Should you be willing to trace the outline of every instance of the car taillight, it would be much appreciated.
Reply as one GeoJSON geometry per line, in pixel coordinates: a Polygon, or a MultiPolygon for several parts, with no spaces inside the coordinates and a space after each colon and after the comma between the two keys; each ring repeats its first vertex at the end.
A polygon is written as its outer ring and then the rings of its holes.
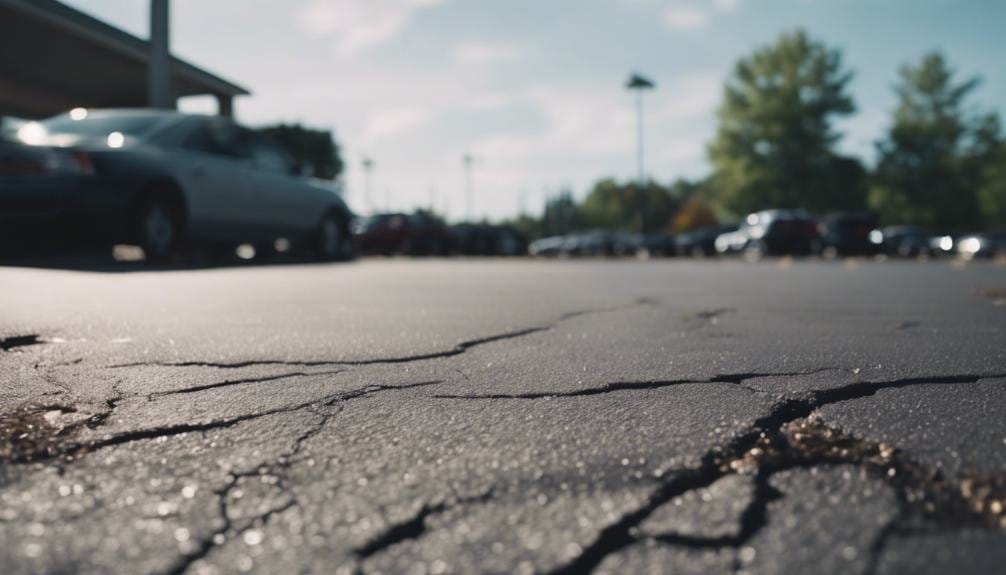
{"type": "Polygon", "coordinates": [[[70,154],[70,161],[78,167],[80,173],[90,175],[94,174],[94,167],[91,155],[85,152],[79,151],[75,151],[70,154]]]}

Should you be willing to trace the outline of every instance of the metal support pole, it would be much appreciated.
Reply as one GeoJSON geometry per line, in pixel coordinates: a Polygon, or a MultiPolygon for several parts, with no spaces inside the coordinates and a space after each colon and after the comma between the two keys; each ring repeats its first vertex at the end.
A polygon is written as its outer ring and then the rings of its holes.
{"type": "Polygon", "coordinates": [[[473,188],[471,171],[473,160],[472,156],[468,154],[465,154],[462,159],[465,171],[466,203],[466,220],[470,222],[473,221],[473,188]]]}
{"type": "Polygon", "coordinates": [[[642,90],[636,90],[637,100],[637,150],[638,172],[638,182],[640,186],[645,185],[644,147],[643,96],[642,90]]]}
{"type": "Polygon", "coordinates": [[[151,0],[150,9],[150,39],[149,46],[150,50],[148,66],[148,105],[153,108],[172,109],[176,107],[171,81],[171,71],[169,11],[169,0],[151,0]]]}

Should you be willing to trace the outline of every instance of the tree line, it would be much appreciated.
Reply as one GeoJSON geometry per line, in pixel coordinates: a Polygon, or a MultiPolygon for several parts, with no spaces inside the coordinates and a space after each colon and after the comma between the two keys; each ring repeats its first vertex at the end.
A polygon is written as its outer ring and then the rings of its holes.
{"type": "MultiPolygon", "coordinates": [[[[566,189],[549,200],[540,216],[523,215],[510,223],[532,238],[589,228],[638,230],[646,233],[686,231],[722,220],[733,221],[750,212],[770,208],[804,208],[817,213],[845,210],[874,210],[887,224],[913,224],[937,230],[958,231],[1006,228],[1006,143],[997,112],[976,109],[971,100],[980,83],[976,77],[961,78],[942,54],[935,51],[899,69],[895,85],[896,103],[885,132],[876,143],[875,164],[867,167],[861,159],[839,153],[836,121],[857,112],[850,86],[854,75],[844,64],[840,50],[827,46],[800,30],[784,33],[774,42],[739,60],[725,83],[717,115],[717,131],[707,150],[712,173],[697,181],[679,180],[667,186],[657,182],[619,182],[609,178],[598,181],[580,202],[566,189]]],[[[294,125],[276,125],[262,130],[285,148],[297,164],[318,178],[337,179],[344,166],[331,132],[294,125]]]]}
{"type": "Polygon", "coordinates": [[[876,144],[876,165],[867,168],[861,159],[841,154],[836,147],[841,137],[835,122],[856,112],[856,104],[849,87],[854,75],[843,64],[841,51],[814,40],[800,30],[782,34],[776,41],[739,60],[724,87],[715,137],[708,147],[711,175],[699,181],[678,180],[668,187],[652,181],[620,183],[608,178],[596,183],[581,203],[567,190],[548,201],[540,218],[523,216],[513,223],[533,237],[587,228],[638,230],[644,232],[685,231],[766,208],[804,208],[817,213],[845,210],[875,210],[885,223],[910,224],[951,231],[1006,227],[1006,144],[997,113],[975,109],[970,100],[979,85],[978,78],[960,78],[941,53],[933,52],[899,69],[895,91],[898,100],[885,133],[876,144]]]}

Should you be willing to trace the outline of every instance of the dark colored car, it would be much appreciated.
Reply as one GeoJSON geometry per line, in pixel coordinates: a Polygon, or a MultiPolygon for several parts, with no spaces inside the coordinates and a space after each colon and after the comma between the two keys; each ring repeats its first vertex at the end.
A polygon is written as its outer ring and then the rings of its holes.
{"type": "Polygon", "coordinates": [[[721,235],[736,232],[737,228],[733,226],[715,226],[701,228],[676,236],[675,241],[676,254],[680,256],[702,257],[713,256],[717,254],[716,243],[717,238],[721,235]]]}
{"type": "Polygon", "coordinates": [[[562,249],[563,255],[574,257],[618,257],[635,256],[640,249],[642,240],[638,235],[627,232],[615,232],[599,230],[591,231],[573,234],[566,236],[562,249]]]}
{"type": "Polygon", "coordinates": [[[350,254],[349,230],[352,214],[336,190],[328,184],[304,178],[286,153],[264,137],[225,118],[146,110],[77,110],[45,121],[26,123],[19,128],[16,141],[0,140],[0,249],[18,254],[47,239],[71,246],[133,244],[142,247],[149,261],[168,260],[191,246],[234,246],[245,243],[273,245],[280,238],[312,248],[320,259],[336,259],[350,254]]]}
{"type": "Polygon", "coordinates": [[[667,234],[650,234],[643,236],[640,240],[640,244],[639,248],[641,252],[650,257],[672,257],[677,255],[676,241],[674,236],[667,234]]]}
{"type": "Polygon", "coordinates": [[[879,247],[880,252],[890,256],[907,257],[915,257],[929,254],[932,234],[920,228],[913,226],[888,226],[871,232],[870,236],[871,242],[879,247]]]}
{"type": "Polygon", "coordinates": [[[488,224],[478,224],[467,223],[454,225],[450,230],[453,237],[453,252],[460,255],[487,256],[513,256],[526,254],[528,250],[527,242],[522,235],[509,226],[500,226],[488,224]]]}
{"type": "Polygon", "coordinates": [[[928,254],[934,257],[950,257],[958,255],[958,242],[962,239],[963,235],[959,233],[951,233],[941,232],[930,237],[928,254]]]}
{"type": "Polygon", "coordinates": [[[551,236],[536,240],[530,243],[528,247],[528,251],[529,255],[539,257],[557,257],[561,255],[565,241],[565,237],[561,236],[551,236]]]}
{"type": "Polygon", "coordinates": [[[452,249],[452,237],[446,225],[438,219],[423,213],[408,214],[400,213],[386,213],[358,219],[354,227],[354,240],[357,251],[362,254],[377,255],[447,255],[452,249]]]}
{"type": "Polygon", "coordinates": [[[760,212],[749,214],[736,232],[724,234],[717,238],[716,243],[717,251],[724,253],[744,252],[753,256],[770,255],[806,255],[818,252],[820,245],[820,240],[817,222],[804,210],[765,210],[760,212]]]}
{"type": "Polygon", "coordinates": [[[870,241],[870,233],[877,227],[877,216],[869,212],[838,212],[826,216],[821,222],[819,226],[821,253],[827,257],[858,255],[872,255],[878,252],[878,246],[870,241]]]}
{"type": "Polygon", "coordinates": [[[991,232],[987,233],[976,234],[962,237],[957,243],[957,249],[960,256],[966,259],[987,258],[1006,256],[1006,232],[991,232]]]}

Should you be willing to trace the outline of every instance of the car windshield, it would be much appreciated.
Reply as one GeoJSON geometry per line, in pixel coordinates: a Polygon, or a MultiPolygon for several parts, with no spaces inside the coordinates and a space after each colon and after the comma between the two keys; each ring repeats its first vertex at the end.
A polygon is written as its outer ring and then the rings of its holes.
{"type": "Polygon", "coordinates": [[[118,132],[128,136],[137,137],[146,133],[162,120],[162,116],[141,114],[131,114],[127,115],[92,115],[77,119],[72,115],[64,115],[40,122],[48,134],[68,134],[86,136],[104,136],[113,132],[118,132]]]}

